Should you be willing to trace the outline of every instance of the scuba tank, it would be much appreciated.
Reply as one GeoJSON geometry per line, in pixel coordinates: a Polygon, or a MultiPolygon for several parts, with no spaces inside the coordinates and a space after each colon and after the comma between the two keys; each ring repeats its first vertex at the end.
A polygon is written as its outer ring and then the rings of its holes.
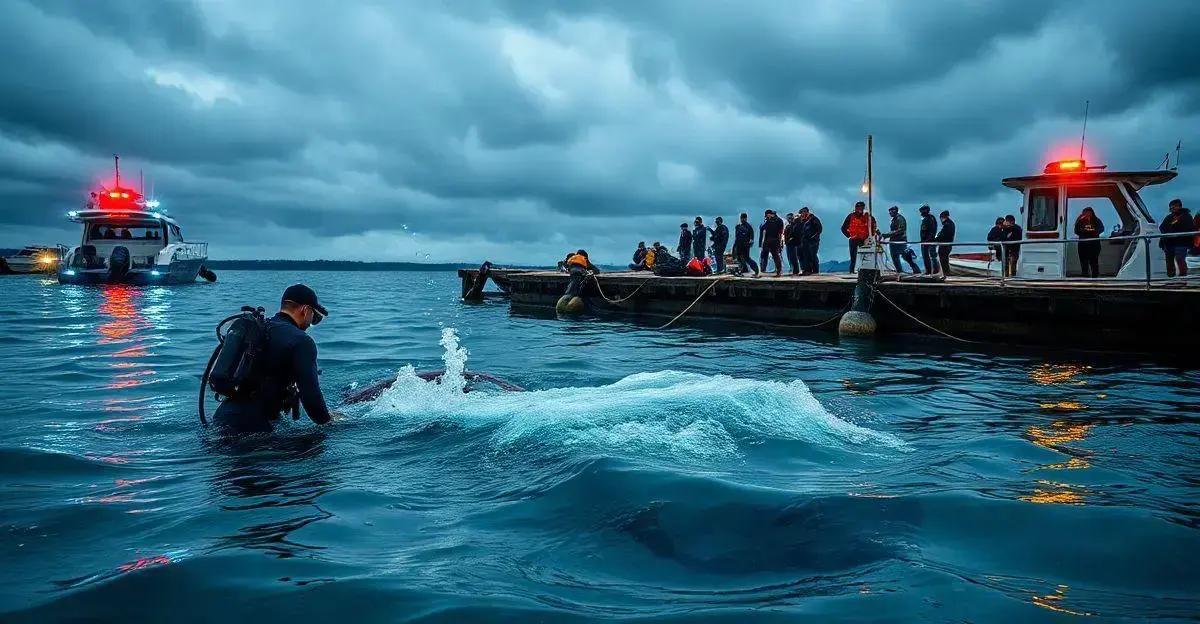
{"type": "Polygon", "coordinates": [[[240,312],[224,319],[215,327],[218,344],[210,357],[201,380],[199,403],[199,414],[202,424],[207,425],[205,410],[205,392],[210,388],[218,397],[241,398],[251,396],[258,388],[260,368],[259,359],[267,344],[267,320],[262,307],[243,306],[240,312]]]}

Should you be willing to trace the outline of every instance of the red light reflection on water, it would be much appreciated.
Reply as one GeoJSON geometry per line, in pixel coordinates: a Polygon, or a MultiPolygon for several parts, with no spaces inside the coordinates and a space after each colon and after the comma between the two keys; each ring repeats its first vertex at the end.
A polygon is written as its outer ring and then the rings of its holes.
{"type": "MultiPolygon", "coordinates": [[[[140,364],[128,360],[150,356],[149,345],[139,336],[139,332],[150,328],[151,324],[141,313],[140,306],[143,293],[140,289],[125,285],[111,285],[101,290],[102,300],[97,310],[108,319],[98,327],[99,337],[98,344],[121,344],[121,348],[109,356],[117,361],[111,362],[110,366],[117,369],[140,368],[140,364]]],[[[123,372],[115,375],[106,388],[114,390],[128,389],[142,385],[156,374],[155,370],[147,368],[134,372],[123,372]]]]}
{"type": "Polygon", "coordinates": [[[159,555],[157,556],[140,558],[134,561],[118,566],[118,571],[124,573],[139,570],[158,565],[166,565],[173,562],[167,555],[159,555]]]}

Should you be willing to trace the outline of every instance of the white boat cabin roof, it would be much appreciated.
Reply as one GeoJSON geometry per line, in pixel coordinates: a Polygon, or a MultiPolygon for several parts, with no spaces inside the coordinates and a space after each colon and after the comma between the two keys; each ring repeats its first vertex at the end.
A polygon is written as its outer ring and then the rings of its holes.
{"type": "Polygon", "coordinates": [[[1065,185],[1069,186],[1124,182],[1131,184],[1136,192],[1147,186],[1161,184],[1169,181],[1177,177],[1177,172],[1172,170],[1134,171],[1122,172],[1116,171],[1086,170],[1088,171],[1046,173],[1039,175],[1006,178],[1001,181],[1003,185],[1016,190],[1023,190],[1033,187],[1058,186],[1065,185]]]}
{"type": "Polygon", "coordinates": [[[85,223],[96,221],[110,222],[133,221],[163,221],[178,226],[178,222],[170,216],[157,211],[141,210],[111,210],[89,209],[69,212],[68,217],[72,222],[85,223]]]}

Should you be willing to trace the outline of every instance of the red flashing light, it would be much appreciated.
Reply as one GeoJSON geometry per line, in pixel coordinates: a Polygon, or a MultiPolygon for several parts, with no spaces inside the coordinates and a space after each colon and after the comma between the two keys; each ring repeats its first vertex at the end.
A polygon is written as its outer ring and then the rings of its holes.
{"type": "Polygon", "coordinates": [[[1044,173],[1048,174],[1057,173],[1071,173],[1084,171],[1087,169],[1086,162],[1080,159],[1071,159],[1052,162],[1045,166],[1044,173]]]}
{"type": "Polygon", "coordinates": [[[116,192],[111,192],[107,195],[111,198],[118,198],[120,197],[120,193],[116,192]]]}

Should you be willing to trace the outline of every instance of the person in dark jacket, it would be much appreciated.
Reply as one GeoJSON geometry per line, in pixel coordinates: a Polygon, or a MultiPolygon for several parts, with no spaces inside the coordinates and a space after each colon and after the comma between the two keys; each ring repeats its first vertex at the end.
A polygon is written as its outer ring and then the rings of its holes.
{"type": "Polygon", "coordinates": [[[1002,239],[1006,244],[1003,245],[1005,268],[1005,275],[1011,277],[1016,275],[1021,249],[1020,241],[1023,240],[1023,229],[1016,222],[1016,217],[1011,214],[1005,216],[1004,221],[1004,238],[1002,239]]]}
{"type": "Polygon", "coordinates": [[[764,220],[759,229],[759,244],[761,249],[759,263],[763,272],[768,270],[768,258],[773,259],[776,266],[775,276],[779,277],[782,273],[782,261],[781,252],[784,223],[774,210],[766,210],[764,214],[764,220]]]}
{"type": "Polygon", "coordinates": [[[640,271],[647,270],[646,262],[647,250],[644,241],[638,243],[632,258],[632,262],[629,266],[631,271],[640,271]]]}
{"type": "Polygon", "coordinates": [[[735,239],[733,249],[740,271],[743,273],[752,268],[754,277],[759,277],[759,266],[749,255],[755,241],[755,232],[753,227],[748,221],[748,213],[741,213],[739,222],[735,227],[735,239]]]}
{"type": "Polygon", "coordinates": [[[318,302],[316,294],[311,288],[298,283],[284,290],[279,313],[267,321],[267,338],[264,350],[258,360],[261,374],[256,390],[248,397],[224,399],[213,416],[218,426],[230,433],[269,432],[273,429],[272,422],[284,411],[291,408],[297,398],[310,419],[317,424],[327,424],[333,417],[326,404],[318,382],[317,351],[314,341],[306,332],[309,327],[320,323],[329,312],[318,302]]]}
{"type": "Polygon", "coordinates": [[[1104,225],[1095,213],[1093,207],[1089,206],[1082,210],[1074,225],[1074,231],[1079,240],[1077,244],[1077,250],[1083,277],[1099,278],[1099,258],[1101,251],[1101,243],[1099,239],[1104,230],[1104,225]]]}
{"type": "MultiPolygon", "coordinates": [[[[1159,244],[1166,254],[1167,273],[1169,277],[1182,276],[1188,276],[1186,257],[1192,244],[1192,237],[1176,236],[1159,238],[1159,244]]],[[[1182,200],[1177,198],[1169,201],[1169,212],[1162,221],[1160,228],[1161,234],[1178,234],[1196,231],[1196,226],[1188,209],[1184,208],[1182,200]]]]}
{"type": "Polygon", "coordinates": [[[703,260],[707,255],[707,246],[708,228],[704,225],[701,217],[697,216],[694,220],[694,227],[692,231],[692,256],[698,259],[703,260]]]}
{"type": "Polygon", "coordinates": [[[690,260],[692,247],[692,234],[686,223],[681,223],[679,240],[677,248],[681,260],[685,263],[690,260]]]}
{"type": "Polygon", "coordinates": [[[800,244],[799,253],[801,261],[801,275],[810,275],[819,273],[819,262],[818,255],[821,235],[823,228],[820,219],[810,211],[809,207],[805,206],[800,209],[798,219],[797,217],[800,244]]]}
{"type": "Polygon", "coordinates": [[[923,268],[926,275],[930,275],[940,272],[937,259],[936,246],[927,244],[933,242],[936,236],[937,228],[937,221],[931,213],[929,205],[922,205],[918,211],[921,216],[920,231],[921,252],[923,268]]]}
{"type": "Polygon", "coordinates": [[[917,266],[908,247],[907,240],[907,223],[905,218],[900,214],[898,206],[891,206],[888,211],[890,217],[889,230],[886,235],[889,242],[889,249],[895,270],[899,273],[903,273],[901,262],[902,258],[907,261],[914,274],[920,274],[920,270],[917,266]]]}
{"type": "MultiPolygon", "coordinates": [[[[935,237],[934,241],[940,243],[951,243],[955,240],[956,228],[948,210],[943,210],[939,216],[941,223],[941,229],[935,237]]],[[[942,244],[937,247],[938,258],[942,273],[942,275],[947,277],[951,275],[949,261],[952,245],[942,244]]]]}
{"type": "Polygon", "coordinates": [[[869,217],[865,212],[865,202],[857,201],[854,206],[852,212],[847,215],[841,227],[841,232],[847,238],[849,243],[850,265],[849,272],[853,274],[856,270],[858,250],[870,235],[877,230],[877,225],[873,217],[869,217]]]}
{"type": "Polygon", "coordinates": [[[792,212],[786,215],[786,224],[784,230],[784,243],[786,252],[786,256],[791,270],[791,275],[799,275],[801,271],[800,268],[800,257],[799,253],[800,245],[800,222],[792,212]]]}
{"type": "Polygon", "coordinates": [[[712,250],[715,257],[716,272],[721,273],[725,272],[725,253],[729,239],[729,231],[727,226],[723,222],[723,218],[719,216],[714,219],[716,227],[710,229],[712,244],[712,250]]]}
{"type": "MultiPolygon", "coordinates": [[[[989,231],[986,238],[987,242],[993,242],[998,243],[1004,240],[1004,224],[1005,222],[1003,217],[997,217],[993,226],[989,231]]],[[[1002,256],[1000,244],[988,245],[990,251],[992,251],[997,262],[1001,262],[1002,256]]]]}

